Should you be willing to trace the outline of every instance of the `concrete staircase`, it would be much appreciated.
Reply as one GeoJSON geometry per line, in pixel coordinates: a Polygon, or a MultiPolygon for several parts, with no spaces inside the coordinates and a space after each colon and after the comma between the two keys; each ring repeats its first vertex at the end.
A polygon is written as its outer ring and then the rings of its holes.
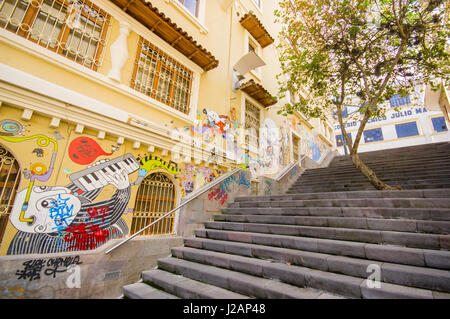
{"type": "Polygon", "coordinates": [[[197,230],[194,238],[186,238],[183,247],[172,248],[172,257],[160,259],[157,268],[142,272],[142,282],[123,287],[124,298],[309,298],[450,298],[450,142],[361,154],[361,158],[384,180],[390,184],[403,186],[402,191],[375,191],[353,166],[347,156],[336,157],[327,168],[307,170],[285,195],[239,197],[211,221],[205,223],[205,228],[197,230]],[[371,279],[378,275],[382,285],[373,287],[371,279]]]}

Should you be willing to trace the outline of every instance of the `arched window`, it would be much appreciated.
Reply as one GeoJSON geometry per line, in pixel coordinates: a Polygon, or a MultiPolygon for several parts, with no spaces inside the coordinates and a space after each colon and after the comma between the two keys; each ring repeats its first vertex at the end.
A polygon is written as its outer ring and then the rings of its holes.
{"type": "Polygon", "coordinates": [[[16,191],[20,182],[21,175],[20,172],[20,167],[17,161],[12,154],[8,151],[0,144],[0,247],[9,220],[9,216],[14,202],[16,191]]]}
{"type": "MultiPolygon", "coordinates": [[[[131,228],[131,234],[135,233],[164,215],[175,207],[176,199],[175,185],[172,182],[167,176],[161,173],[152,173],[143,180],[138,189],[136,199],[131,228]]],[[[172,214],[157,223],[140,234],[142,235],[172,234],[175,214],[172,214]]]]}

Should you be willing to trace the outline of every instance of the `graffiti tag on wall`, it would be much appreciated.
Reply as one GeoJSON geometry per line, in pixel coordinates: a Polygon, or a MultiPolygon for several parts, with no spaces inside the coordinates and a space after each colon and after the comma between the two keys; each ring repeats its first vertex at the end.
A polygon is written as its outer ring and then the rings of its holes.
{"type": "Polygon", "coordinates": [[[17,279],[29,280],[30,281],[36,280],[40,280],[42,272],[46,276],[50,277],[55,278],[57,273],[62,273],[67,271],[73,265],[79,265],[83,263],[80,260],[80,256],[69,256],[67,257],[60,257],[45,259],[35,259],[26,261],[22,264],[24,267],[16,271],[17,279]]]}

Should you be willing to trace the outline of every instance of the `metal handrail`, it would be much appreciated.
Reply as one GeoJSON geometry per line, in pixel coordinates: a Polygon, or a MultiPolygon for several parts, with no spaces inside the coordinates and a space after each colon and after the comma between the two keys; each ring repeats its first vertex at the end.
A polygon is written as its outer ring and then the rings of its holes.
{"type": "Polygon", "coordinates": [[[300,163],[300,167],[302,161],[306,156],[307,155],[302,155],[300,159],[297,161],[291,163],[287,165],[285,169],[281,171],[280,175],[279,175],[273,179],[278,182],[279,181],[288,173],[293,169],[293,167],[299,163],[300,163]]]}
{"type": "Polygon", "coordinates": [[[292,162],[286,166],[275,178],[274,176],[274,180],[278,182],[279,181],[295,166],[297,162],[292,162]]]}
{"type": "Polygon", "coordinates": [[[198,191],[190,195],[185,202],[182,203],[175,208],[148,225],[138,231],[118,244],[109,249],[105,251],[105,254],[109,254],[110,252],[124,244],[138,235],[153,225],[175,212],[183,207],[192,201],[212,188],[216,186],[229,177],[243,169],[241,168],[236,168],[230,172],[221,176],[217,178],[212,182],[205,184],[209,186],[203,188],[202,190],[201,187],[198,191]]]}

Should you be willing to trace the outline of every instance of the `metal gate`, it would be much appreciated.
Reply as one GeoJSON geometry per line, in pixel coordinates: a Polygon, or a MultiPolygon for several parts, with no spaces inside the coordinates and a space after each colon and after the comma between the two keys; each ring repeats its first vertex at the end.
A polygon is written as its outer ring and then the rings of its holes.
{"type": "Polygon", "coordinates": [[[12,154],[0,145],[0,247],[8,222],[10,213],[13,205],[16,192],[18,186],[20,182],[20,167],[17,161],[12,154]]]}
{"type": "MultiPolygon", "coordinates": [[[[176,203],[175,186],[168,177],[161,173],[153,173],[144,179],[140,185],[137,193],[131,228],[131,235],[148,225],[174,208],[176,203]]],[[[175,214],[173,213],[149,228],[139,235],[173,234],[174,219],[175,214]]]]}

